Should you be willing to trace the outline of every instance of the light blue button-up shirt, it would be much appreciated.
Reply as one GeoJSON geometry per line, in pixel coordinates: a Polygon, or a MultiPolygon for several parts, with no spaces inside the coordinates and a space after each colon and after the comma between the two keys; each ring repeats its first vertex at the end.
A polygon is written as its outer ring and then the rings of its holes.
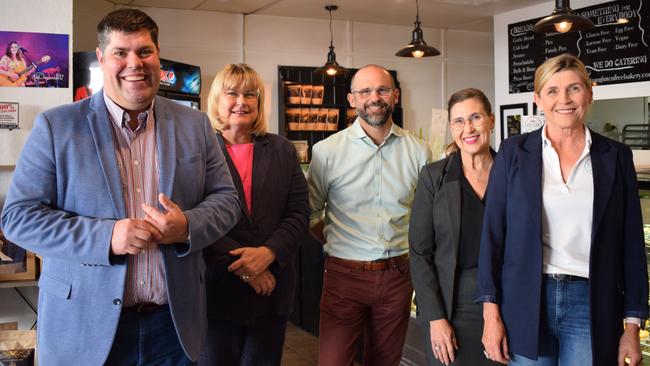
{"type": "Polygon", "coordinates": [[[353,125],[315,144],[312,149],[312,158],[308,174],[309,195],[312,212],[311,225],[324,220],[325,251],[331,256],[347,259],[367,261],[402,255],[408,252],[408,227],[411,206],[420,169],[429,161],[430,154],[425,144],[406,131],[395,125],[381,145],[377,146],[365,132],[357,118],[353,125]]]}

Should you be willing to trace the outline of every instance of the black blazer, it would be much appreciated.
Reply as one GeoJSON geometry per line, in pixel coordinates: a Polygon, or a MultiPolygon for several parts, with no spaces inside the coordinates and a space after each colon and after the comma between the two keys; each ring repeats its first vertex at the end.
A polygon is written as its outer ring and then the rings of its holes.
{"type": "Polygon", "coordinates": [[[310,209],[306,181],[299,164],[294,146],[286,138],[268,133],[261,137],[254,137],[254,148],[252,182],[252,215],[248,212],[241,180],[236,168],[228,153],[222,135],[216,134],[227,161],[235,186],[238,191],[242,209],[241,218],[234,228],[224,237],[218,240],[204,251],[207,269],[208,318],[246,323],[262,315],[276,315],[287,316],[291,313],[294,301],[296,275],[294,259],[298,249],[298,242],[307,234],[310,209]],[[227,268],[235,259],[227,253],[235,248],[266,245],[276,253],[276,259],[269,267],[276,280],[276,287],[270,296],[257,295],[251,286],[232,273],[228,272],[227,268]]]}
{"type": "MultiPolygon", "coordinates": [[[[440,319],[451,319],[453,312],[453,297],[461,226],[461,203],[463,171],[459,164],[460,154],[456,152],[448,157],[423,167],[420,173],[413,203],[409,227],[410,259],[412,281],[416,294],[418,319],[424,322],[440,319]]],[[[480,230],[480,228],[469,228],[469,230],[480,230]]]]}

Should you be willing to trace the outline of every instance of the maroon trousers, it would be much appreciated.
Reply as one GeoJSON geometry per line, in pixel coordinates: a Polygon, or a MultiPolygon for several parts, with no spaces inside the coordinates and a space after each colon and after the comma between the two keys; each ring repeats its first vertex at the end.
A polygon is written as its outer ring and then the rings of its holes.
{"type": "Polygon", "coordinates": [[[363,333],[364,343],[364,365],[379,366],[399,366],[410,315],[410,307],[413,289],[411,284],[408,258],[385,270],[369,271],[350,268],[341,264],[341,260],[334,257],[326,257],[324,279],[320,308],[319,357],[319,366],[342,366],[353,365],[356,348],[356,343],[363,333]]]}

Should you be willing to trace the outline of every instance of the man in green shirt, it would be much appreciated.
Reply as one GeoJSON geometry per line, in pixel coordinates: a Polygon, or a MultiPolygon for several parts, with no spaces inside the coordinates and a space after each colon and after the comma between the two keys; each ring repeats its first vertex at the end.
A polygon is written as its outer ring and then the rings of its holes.
{"type": "Polygon", "coordinates": [[[367,65],[358,70],[351,81],[350,105],[356,109],[358,116],[353,125],[314,145],[308,177],[310,200],[312,210],[311,225],[317,232],[321,229],[325,242],[324,249],[327,253],[320,315],[319,364],[323,366],[351,365],[356,351],[356,342],[363,333],[364,340],[364,365],[399,365],[409,319],[412,290],[409,272],[407,235],[410,210],[419,171],[429,160],[428,150],[423,143],[409,133],[393,123],[391,115],[400,95],[390,74],[385,68],[375,65],[367,65]]]}

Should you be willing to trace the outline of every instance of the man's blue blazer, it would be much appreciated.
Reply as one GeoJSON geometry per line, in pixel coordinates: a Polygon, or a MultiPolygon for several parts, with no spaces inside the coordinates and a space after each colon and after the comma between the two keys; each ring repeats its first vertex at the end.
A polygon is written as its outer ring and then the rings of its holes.
{"type": "MultiPolygon", "coordinates": [[[[44,257],[39,285],[38,334],[39,361],[41,365],[103,365],[111,348],[122,306],[126,269],[126,257],[110,255],[110,242],[115,221],[127,216],[110,122],[102,90],[90,98],[73,104],[57,107],[39,114],[17,164],[2,213],[2,228],[8,239],[44,257]]],[[[171,314],[183,348],[191,359],[196,359],[201,351],[206,333],[206,306],[202,249],[229,231],[239,219],[239,200],[223,155],[205,115],[161,97],[156,97],[154,108],[156,123],[157,157],[159,168],[159,190],[181,207],[188,220],[190,239],[188,243],[161,245],[171,314]]]]}

